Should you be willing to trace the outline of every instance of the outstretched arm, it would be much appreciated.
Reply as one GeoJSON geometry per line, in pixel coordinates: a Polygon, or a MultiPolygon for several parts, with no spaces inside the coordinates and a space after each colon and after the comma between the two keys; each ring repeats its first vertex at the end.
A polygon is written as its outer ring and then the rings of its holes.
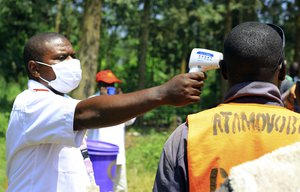
{"type": "Polygon", "coordinates": [[[74,130],[78,130],[103,127],[115,125],[126,121],[162,105],[182,106],[196,102],[200,100],[201,87],[204,85],[205,74],[201,72],[197,73],[189,73],[177,75],[167,82],[159,86],[154,87],[130,93],[110,96],[97,96],[80,101],[76,106],[74,118],[74,130]]]}

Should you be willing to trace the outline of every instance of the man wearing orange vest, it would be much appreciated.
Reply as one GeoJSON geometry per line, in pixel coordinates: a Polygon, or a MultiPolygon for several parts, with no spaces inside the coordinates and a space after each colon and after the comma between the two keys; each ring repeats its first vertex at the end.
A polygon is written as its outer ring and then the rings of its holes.
{"type": "Polygon", "coordinates": [[[285,77],[284,53],[285,39],[283,30],[276,25],[253,22],[247,22],[234,27],[224,42],[224,59],[221,63],[222,76],[229,82],[229,89],[223,103],[214,108],[194,114],[188,115],[187,122],[181,125],[174,131],[165,144],[161,156],[155,180],[153,191],[208,192],[217,190],[226,179],[231,168],[242,163],[256,159],[281,147],[287,146],[300,140],[300,115],[283,107],[279,90],[281,82],[285,77]]]}

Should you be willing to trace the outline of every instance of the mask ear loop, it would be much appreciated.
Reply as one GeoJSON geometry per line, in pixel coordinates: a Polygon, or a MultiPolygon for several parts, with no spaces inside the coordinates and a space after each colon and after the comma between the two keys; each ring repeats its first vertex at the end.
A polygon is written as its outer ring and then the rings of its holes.
{"type": "MultiPolygon", "coordinates": [[[[51,65],[38,61],[34,61],[37,63],[45,66],[52,67],[51,65]]],[[[39,75],[39,77],[40,79],[48,84],[51,82],[43,78],[39,75]]]]}
{"type": "Polygon", "coordinates": [[[38,61],[34,61],[37,63],[45,66],[52,67],[51,65],[38,61]]]}
{"type": "Polygon", "coordinates": [[[39,77],[39,78],[48,84],[51,82],[45,79],[40,76],[39,77]]]}
{"type": "Polygon", "coordinates": [[[285,41],[285,35],[283,29],[278,26],[274,24],[266,24],[269,26],[273,28],[280,36],[282,40],[282,47],[280,56],[277,63],[279,64],[274,68],[274,72],[277,68],[278,66],[280,70],[281,69],[283,64],[284,64],[284,57],[285,41]]]}

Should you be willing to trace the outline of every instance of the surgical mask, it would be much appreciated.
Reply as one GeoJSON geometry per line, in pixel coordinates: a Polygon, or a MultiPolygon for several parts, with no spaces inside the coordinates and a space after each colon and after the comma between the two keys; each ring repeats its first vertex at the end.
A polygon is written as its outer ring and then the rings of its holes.
{"type": "Polygon", "coordinates": [[[57,91],[63,93],[68,93],[77,88],[81,80],[82,70],[81,71],[80,61],[77,59],[68,59],[70,60],[65,60],[59,63],[51,65],[42,62],[36,61],[39,64],[47,66],[52,68],[56,76],[56,79],[49,81],[45,79],[40,76],[41,77],[39,78],[48,83],[49,87],[50,86],[57,91]]]}
{"type": "Polygon", "coordinates": [[[116,88],[114,87],[109,86],[105,88],[107,89],[107,94],[110,95],[115,95],[116,93],[116,88]]]}

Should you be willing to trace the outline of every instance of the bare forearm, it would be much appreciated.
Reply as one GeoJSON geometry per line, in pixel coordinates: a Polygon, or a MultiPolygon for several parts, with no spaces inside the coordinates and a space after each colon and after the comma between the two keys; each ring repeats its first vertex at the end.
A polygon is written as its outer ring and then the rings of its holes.
{"type": "Polygon", "coordinates": [[[77,106],[75,114],[75,123],[74,130],[83,129],[96,128],[110,126],[117,124],[122,123],[132,118],[140,115],[152,109],[164,104],[162,98],[159,93],[158,87],[154,87],[152,88],[143,90],[131,93],[109,96],[98,96],[87,99],[80,102],[77,106]]]}

